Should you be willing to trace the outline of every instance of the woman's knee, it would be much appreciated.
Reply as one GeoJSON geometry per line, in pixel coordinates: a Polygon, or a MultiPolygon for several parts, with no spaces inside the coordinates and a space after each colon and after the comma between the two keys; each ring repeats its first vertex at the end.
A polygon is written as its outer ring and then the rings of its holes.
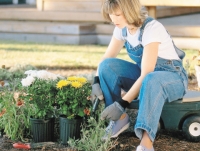
{"type": "Polygon", "coordinates": [[[147,74],[144,79],[142,83],[142,85],[146,86],[149,85],[150,86],[159,84],[159,80],[156,73],[154,72],[150,72],[152,73],[147,74]]]}
{"type": "Polygon", "coordinates": [[[161,89],[162,91],[162,83],[160,81],[158,75],[154,72],[150,72],[152,73],[147,74],[144,79],[141,86],[140,91],[140,93],[158,93],[161,89]]]}
{"type": "Polygon", "coordinates": [[[114,65],[115,63],[116,58],[107,58],[105,59],[100,63],[98,68],[98,72],[101,73],[106,70],[107,70],[112,67],[113,63],[114,65]]]}

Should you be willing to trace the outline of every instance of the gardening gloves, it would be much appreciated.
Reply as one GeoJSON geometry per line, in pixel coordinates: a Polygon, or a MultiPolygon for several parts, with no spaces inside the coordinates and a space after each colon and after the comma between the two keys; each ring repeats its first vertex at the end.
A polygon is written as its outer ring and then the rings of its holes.
{"type": "Polygon", "coordinates": [[[102,91],[100,87],[100,84],[99,77],[97,76],[94,77],[94,82],[92,86],[92,102],[94,103],[95,98],[97,97],[99,100],[103,100],[104,98],[102,91]]]}
{"type": "Polygon", "coordinates": [[[120,119],[121,115],[125,112],[125,108],[129,105],[129,102],[124,100],[121,98],[119,99],[112,104],[105,108],[101,114],[101,118],[102,120],[106,119],[114,121],[118,121],[116,120],[120,119]]]}

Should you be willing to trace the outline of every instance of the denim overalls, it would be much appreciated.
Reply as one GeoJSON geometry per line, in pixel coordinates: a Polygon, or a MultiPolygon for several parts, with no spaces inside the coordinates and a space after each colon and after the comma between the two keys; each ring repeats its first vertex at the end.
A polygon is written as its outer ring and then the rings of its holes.
{"type": "MultiPolygon", "coordinates": [[[[158,57],[156,65],[154,72],[149,73],[144,79],[141,86],[139,96],[138,95],[139,103],[139,108],[138,115],[134,129],[137,136],[141,139],[142,137],[143,130],[147,131],[151,140],[154,141],[156,134],[157,130],[157,126],[159,121],[163,106],[165,102],[171,102],[178,99],[182,98],[185,93],[186,93],[188,80],[186,72],[182,65],[182,60],[186,54],[174,45],[175,48],[180,60],[169,60],[158,57]]],[[[139,77],[141,72],[141,63],[143,51],[143,46],[140,44],[135,47],[131,46],[126,40],[125,45],[127,52],[131,59],[135,61],[136,64],[123,60],[115,58],[110,58],[106,59],[100,64],[98,69],[101,87],[104,95],[106,107],[111,104],[121,96],[121,89],[128,91],[139,77]]],[[[139,40],[141,44],[143,32],[146,24],[154,19],[149,16],[144,22],[140,29],[139,40]]],[[[127,37],[127,31],[125,27],[122,31],[122,36],[127,37]]]]}

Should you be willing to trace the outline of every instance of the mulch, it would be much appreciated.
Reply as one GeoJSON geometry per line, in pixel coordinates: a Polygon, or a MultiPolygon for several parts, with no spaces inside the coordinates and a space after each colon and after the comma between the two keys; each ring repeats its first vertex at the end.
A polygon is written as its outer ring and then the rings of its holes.
{"type": "MultiPolygon", "coordinates": [[[[155,151],[200,151],[200,144],[198,141],[197,143],[193,142],[188,142],[184,137],[181,131],[173,131],[161,130],[155,141],[154,146],[155,151]]],[[[128,131],[127,131],[123,133],[116,139],[115,138],[116,144],[116,146],[110,151],[135,151],[136,148],[140,142],[140,140],[135,136],[134,132],[128,131]]],[[[75,151],[75,150],[66,146],[62,145],[58,143],[55,143],[55,145],[47,146],[41,147],[43,148],[30,149],[30,151],[75,151]]],[[[4,136],[5,137],[0,138],[0,150],[3,151],[27,151],[24,149],[16,149],[12,146],[14,142],[4,136]]]]}

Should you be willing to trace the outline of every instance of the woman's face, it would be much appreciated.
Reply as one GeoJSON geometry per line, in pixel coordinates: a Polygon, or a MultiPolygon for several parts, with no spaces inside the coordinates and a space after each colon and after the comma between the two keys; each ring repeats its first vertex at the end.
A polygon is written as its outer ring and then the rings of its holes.
{"type": "Polygon", "coordinates": [[[121,10],[119,8],[118,10],[114,12],[111,14],[109,14],[110,17],[114,25],[118,27],[119,28],[123,28],[128,25],[128,24],[121,10]]]}

